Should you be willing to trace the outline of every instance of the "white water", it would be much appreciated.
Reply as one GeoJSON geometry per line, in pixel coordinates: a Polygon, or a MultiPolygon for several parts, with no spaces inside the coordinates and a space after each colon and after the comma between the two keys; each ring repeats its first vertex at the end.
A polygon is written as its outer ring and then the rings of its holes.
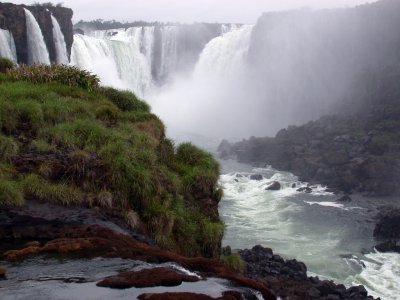
{"type": "Polygon", "coordinates": [[[154,27],[134,27],[134,28],[93,32],[91,36],[75,35],[72,49],[71,64],[86,69],[99,75],[103,85],[107,85],[131,90],[136,92],[137,95],[143,97],[151,88],[153,84],[151,70],[152,64],[154,27]]]}
{"type": "Polygon", "coordinates": [[[59,24],[56,18],[51,14],[51,18],[53,27],[53,38],[55,46],[56,54],[56,63],[59,64],[69,64],[67,49],[65,41],[65,38],[62,32],[59,24]]]}
{"type": "Polygon", "coordinates": [[[243,79],[246,75],[246,56],[251,35],[252,26],[244,26],[226,33],[210,41],[203,50],[195,67],[192,75],[176,77],[172,83],[163,87],[149,97],[153,110],[167,123],[170,134],[177,135],[182,128],[187,132],[191,132],[204,135],[208,137],[218,137],[230,131],[240,135],[241,129],[238,122],[244,115],[249,115],[258,108],[247,105],[251,93],[243,88],[243,79]],[[229,104],[229,113],[224,114],[227,108],[229,104]]]}
{"type": "Polygon", "coordinates": [[[42,32],[39,25],[36,20],[32,13],[28,10],[24,8],[26,19],[27,36],[28,48],[28,63],[31,64],[35,63],[46,64],[50,64],[49,53],[46,46],[42,32]]]}
{"type": "MultiPolygon", "coordinates": [[[[314,191],[310,194],[295,191],[300,187],[304,187],[308,184],[299,182],[296,176],[269,168],[252,169],[248,166],[240,171],[230,172],[234,170],[240,170],[241,165],[229,166],[230,161],[223,161],[223,166],[227,169],[220,179],[220,184],[224,190],[224,197],[220,205],[220,214],[226,225],[226,233],[223,243],[234,248],[248,248],[258,244],[272,248],[276,253],[305,262],[311,275],[326,279],[331,279],[348,286],[363,284],[371,294],[384,300],[397,300],[400,293],[400,255],[391,253],[382,254],[373,252],[364,256],[364,251],[371,249],[375,243],[372,238],[374,224],[370,221],[376,213],[376,200],[353,196],[353,201],[349,203],[338,203],[339,197],[325,191],[324,187],[319,185],[311,186],[314,191]],[[272,181],[279,181],[283,188],[278,191],[266,191],[265,187],[272,181]],[[250,174],[262,174],[265,178],[260,181],[250,180],[250,174]]],[[[383,206],[384,200],[378,199],[383,206]]]]}
{"type": "Polygon", "coordinates": [[[17,57],[14,39],[12,34],[7,30],[0,29],[0,57],[8,58],[9,59],[15,62],[17,61],[17,57]]]}

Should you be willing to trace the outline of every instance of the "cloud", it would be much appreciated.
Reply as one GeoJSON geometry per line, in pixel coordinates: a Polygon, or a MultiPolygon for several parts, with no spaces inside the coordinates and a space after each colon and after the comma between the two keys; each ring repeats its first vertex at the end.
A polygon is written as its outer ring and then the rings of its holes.
{"type": "MultiPolygon", "coordinates": [[[[305,7],[309,7],[317,9],[335,7],[352,6],[368,2],[375,2],[372,0],[137,0],[133,1],[121,0],[65,0],[61,2],[66,6],[74,9],[74,21],[99,19],[129,21],[139,20],[150,21],[160,21],[165,22],[169,21],[186,22],[200,22],[255,23],[261,13],[267,11],[284,10],[305,7]]],[[[32,0],[17,0],[12,3],[25,4],[32,4],[32,0]]],[[[48,2],[48,0],[34,1],[37,2],[48,2]]]]}

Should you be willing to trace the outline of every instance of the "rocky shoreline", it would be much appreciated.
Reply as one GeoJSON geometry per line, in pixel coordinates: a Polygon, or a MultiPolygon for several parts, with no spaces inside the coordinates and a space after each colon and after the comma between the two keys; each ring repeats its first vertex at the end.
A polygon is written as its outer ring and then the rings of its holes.
{"type": "MultiPolygon", "coordinates": [[[[187,258],[157,247],[154,241],[120,222],[111,214],[104,213],[95,209],[77,208],[43,204],[30,200],[25,207],[16,209],[0,209],[0,238],[2,246],[1,252],[4,260],[0,265],[23,261],[36,256],[60,255],[66,259],[82,259],[95,257],[132,259],[149,263],[174,263],[194,273],[188,274],[175,269],[161,267],[136,271],[132,270],[116,270],[118,274],[102,278],[97,282],[97,286],[115,289],[121,289],[179,285],[183,282],[196,282],[210,278],[220,278],[229,281],[231,287],[218,298],[213,298],[206,294],[183,292],[139,295],[138,299],[255,299],[249,289],[261,293],[265,299],[274,299],[278,296],[284,299],[373,299],[362,286],[347,289],[342,285],[312,277],[307,277],[307,269],[304,264],[295,260],[285,260],[270,249],[260,246],[256,246],[250,250],[239,250],[245,265],[242,275],[233,271],[216,260],[201,258],[187,258]],[[9,242],[13,245],[4,248],[9,242]]],[[[65,282],[86,281],[81,278],[59,278],[65,282]]],[[[6,279],[7,270],[0,267],[0,277],[6,279]]],[[[1,287],[6,288],[4,281],[1,287]]]]}

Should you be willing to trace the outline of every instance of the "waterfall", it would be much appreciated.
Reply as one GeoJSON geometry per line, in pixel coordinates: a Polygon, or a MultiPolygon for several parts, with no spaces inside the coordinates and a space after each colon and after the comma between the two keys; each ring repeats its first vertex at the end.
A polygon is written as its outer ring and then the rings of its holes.
{"type": "Polygon", "coordinates": [[[31,64],[35,63],[46,64],[50,64],[49,53],[46,46],[42,32],[39,25],[36,20],[32,13],[28,10],[24,8],[25,12],[26,20],[27,38],[28,46],[28,63],[31,64]]]}
{"type": "Polygon", "coordinates": [[[204,76],[208,75],[212,76],[217,75],[222,76],[231,75],[235,72],[240,72],[245,64],[250,44],[250,39],[253,26],[247,25],[248,26],[243,26],[237,29],[232,29],[223,35],[212,40],[207,44],[200,57],[194,72],[195,76],[204,76]]]}
{"type": "Polygon", "coordinates": [[[152,76],[151,72],[152,62],[154,27],[134,27],[126,30],[121,29],[117,30],[97,31],[92,33],[93,36],[74,35],[74,42],[71,57],[71,64],[91,71],[97,74],[101,79],[103,85],[109,85],[132,90],[136,92],[138,96],[142,97],[149,91],[152,86],[152,76]]]}
{"type": "Polygon", "coordinates": [[[158,78],[165,78],[176,68],[178,55],[177,52],[177,48],[178,26],[163,26],[161,29],[161,40],[162,38],[161,46],[162,44],[161,51],[161,63],[158,74],[158,78]]]}
{"type": "Polygon", "coordinates": [[[59,64],[68,64],[68,56],[67,49],[64,36],[62,32],[59,24],[56,18],[51,14],[51,18],[53,27],[53,38],[55,46],[56,54],[56,63],[59,64]]]}
{"type": "Polygon", "coordinates": [[[4,57],[9,59],[15,62],[17,61],[17,57],[14,39],[13,40],[13,35],[7,30],[0,29],[0,57],[4,57]]]}

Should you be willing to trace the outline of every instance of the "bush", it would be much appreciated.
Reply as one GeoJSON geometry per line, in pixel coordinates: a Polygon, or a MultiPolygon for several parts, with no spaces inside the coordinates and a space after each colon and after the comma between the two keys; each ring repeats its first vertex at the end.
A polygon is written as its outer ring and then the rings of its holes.
{"type": "Polygon", "coordinates": [[[243,272],[244,268],[244,262],[240,255],[236,253],[232,253],[234,254],[226,255],[221,255],[220,260],[227,266],[233,270],[237,272],[243,272]]]}
{"type": "Polygon", "coordinates": [[[123,111],[136,111],[149,112],[150,109],[148,104],[140,100],[132,93],[128,91],[120,91],[113,88],[100,88],[100,92],[109,99],[119,108],[123,111]]]}
{"type": "Polygon", "coordinates": [[[91,91],[98,88],[100,80],[97,76],[73,66],[59,65],[43,65],[35,64],[30,66],[26,65],[21,65],[17,68],[12,69],[8,73],[10,77],[15,80],[19,80],[28,81],[34,83],[59,83],[70,86],[74,86],[82,88],[86,90],[91,91]]]}
{"type": "Polygon", "coordinates": [[[0,180],[0,207],[5,206],[22,206],[24,203],[24,199],[23,195],[22,190],[19,184],[13,181],[5,180],[0,180]]]}
{"type": "Polygon", "coordinates": [[[10,70],[14,68],[15,66],[14,62],[6,58],[2,57],[0,57],[0,73],[5,73],[10,70]]]}

